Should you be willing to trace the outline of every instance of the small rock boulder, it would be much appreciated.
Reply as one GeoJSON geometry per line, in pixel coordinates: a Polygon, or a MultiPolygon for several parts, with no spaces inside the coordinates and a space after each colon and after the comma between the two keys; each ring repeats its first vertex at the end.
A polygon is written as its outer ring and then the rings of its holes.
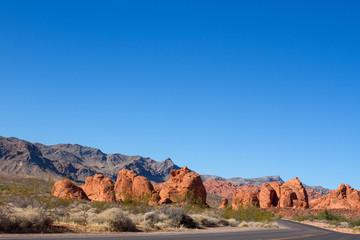
{"type": "Polygon", "coordinates": [[[110,178],[104,178],[104,176],[100,174],[97,174],[92,177],[88,177],[85,182],[85,184],[82,188],[88,197],[91,201],[97,201],[114,202],[115,200],[114,188],[114,184],[110,178]]]}
{"type": "Polygon", "coordinates": [[[68,179],[64,179],[55,183],[53,187],[51,192],[52,196],[64,199],[76,199],[89,200],[89,199],[83,189],[77,186],[71,181],[68,179]]]}
{"type": "Polygon", "coordinates": [[[228,206],[228,199],[227,198],[223,198],[222,201],[222,203],[220,207],[218,208],[221,209],[226,209],[228,206]]]}
{"type": "Polygon", "coordinates": [[[206,191],[202,181],[199,174],[191,172],[186,166],[179,170],[171,170],[170,175],[170,179],[166,182],[163,183],[159,186],[160,190],[159,194],[160,198],[159,204],[177,202],[182,202],[188,197],[193,199],[200,202],[198,203],[206,204],[206,191]]]}

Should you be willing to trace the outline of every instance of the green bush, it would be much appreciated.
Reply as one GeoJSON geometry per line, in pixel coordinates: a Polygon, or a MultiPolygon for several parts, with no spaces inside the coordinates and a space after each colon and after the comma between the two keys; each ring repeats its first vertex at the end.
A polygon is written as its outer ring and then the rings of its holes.
{"type": "Polygon", "coordinates": [[[251,222],[249,221],[256,222],[266,222],[273,221],[274,219],[274,214],[271,212],[266,211],[254,206],[248,206],[246,207],[240,208],[237,210],[229,209],[225,209],[223,213],[223,217],[227,219],[233,218],[239,221],[244,221],[251,222]]]}

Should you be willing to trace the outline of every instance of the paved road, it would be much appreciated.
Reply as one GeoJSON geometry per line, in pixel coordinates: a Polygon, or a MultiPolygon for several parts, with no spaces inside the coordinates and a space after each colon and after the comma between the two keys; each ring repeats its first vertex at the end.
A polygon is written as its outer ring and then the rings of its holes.
{"type": "Polygon", "coordinates": [[[6,237],[0,235],[0,239],[22,240],[27,239],[31,240],[35,239],[46,240],[64,240],[68,239],[73,240],[77,239],[80,240],[114,240],[118,239],[121,240],[208,240],[285,240],[360,240],[360,235],[356,235],[339,233],[315,227],[288,221],[279,220],[279,224],[283,225],[286,228],[276,229],[270,229],[254,231],[242,231],[220,232],[193,232],[171,233],[163,233],[157,234],[153,233],[113,234],[96,234],[89,234],[83,235],[79,234],[73,235],[63,235],[59,234],[51,235],[39,234],[29,235],[6,237]]]}

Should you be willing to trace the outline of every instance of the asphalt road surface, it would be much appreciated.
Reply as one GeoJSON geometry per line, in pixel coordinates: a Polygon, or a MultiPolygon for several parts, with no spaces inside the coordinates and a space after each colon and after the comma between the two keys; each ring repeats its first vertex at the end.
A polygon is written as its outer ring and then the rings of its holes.
{"type": "Polygon", "coordinates": [[[46,234],[30,234],[8,236],[0,235],[0,239],[25,240],[23,239],[58,240],[64,240],[68,239],[73,240],[77,239],[82,240],[117,240],[115,239],[124,240],[208,240],[280,240],[356,240],[360,240],[360,235],[349,234],[345,234],[331,231],[311,226],[293,222],[281,220],[277,222],[286,228],[251,231],[207,232],[195,231],[167,233],[141,233],[123,234],[125,233],[117,234],[76,234],[72,235],[64,234],[56,234],[52,235],[46,234]]]}

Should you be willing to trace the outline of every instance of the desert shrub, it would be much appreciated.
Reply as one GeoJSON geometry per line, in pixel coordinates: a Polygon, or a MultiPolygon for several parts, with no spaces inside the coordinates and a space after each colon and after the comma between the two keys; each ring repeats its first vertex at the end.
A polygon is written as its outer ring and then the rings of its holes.
{"type": "Polygon", "coordinates": [[[360,218],[352,218],[354,219],[350,219],[349,222],[350,227],[355,228],[356,227],[360,227],[360,218]]]}
{"type": "Polygon", "coordinates": [[[343,218],[343,217],[334,213],[333,213],[327,209],[325,207],[324,211],[322,211],[317,214],[316,219],[320,220],[333,221],[340,221],[345,218],[343,218]]]}
{"type": "Polygon", "coordinates": [[[249,227],[249,224],[246,222],[241,222],[239,225],[239,227],[249,227]]]}
{"type": "Polygon", "coordinates": [[[25,208],[13,208],[8,210],[0,209],[0,230],[6,232],[44,232],[51,231],[51,224],[53,223],[53,219],[49,216],[48,216],[43,208],[38,208],[29,207],[25,208]]]}
{"type": "Polygon", "coordinates": [[[92,202],[92,207],[98,209],[96,210],[102,211],[110,207],[112,206],[110,205],[114,205],[113,204],[102,201],[96,201],[92,202]]]}
{"type": "Polygon", "coordinates": [[[160,222],[165,221],[169,218],[163,213],[158,211],[151,211],[153,212],[149,212],[144,215],[144,217],[145,221],[154,222],[160,222]]]}
{"type": "Polygon", "coordinates": [[[197,226],[196,222],[189,216],[185,213],[183,209],[179,207],[167,206],[162,206],[160,207],[153,207],[152,211],[148,212],[143,215],[143,220],[139,225],[146,231],[152,229],[159,229],[180,228],[196,228],[197,226]]]}
{"type": "Polygon", "coordinates": [[[79,225],[87,225],[87,220],[88,216],[87,213],[91,207],[90,203],[81,204],[83,203],[76,204],[76,203],[68,207],[67,214],[65,218],[63,220],[66,222],[72,222],[79,225]]]}
{"type": "Polygon", "coordinates": [[[180,227],[182,226],[188,228],[196,228],[197,226],[193,219],[184,212],[182,208],[178,207],[162,207],[161,209],[160,207],[160,212],[167,216],[167,217],[175,227],[180,227]]]}
{"type": "Polygon", "coordinates": [[[233,218],[239,221],[258,222],[266,222],[273,221],[274,219],[274,214],[271,212],[266,211],[256,207],[249,206],[245,208],[240,208],[237,210],[229,209],[225,209],[223,212],[223,217],[227,219],[233,218]]]}
{"type": "Polygon", "coordinates": [[[218,225],[221,226],[230,226],[230,224],[229,220],[225,219],[221,219],[218,221],[218,225]]]}
{"type": "Polygon", "coordinates": [[[111,231],[122,232],[126,232],[137,231],[136,227],[132,220],[129,218],[129,214],[125,212],[119,208],[109,208],[111,209],[106,209],[106,210],[99,214],[98,219],[99,223],[104,225],[107,230],[111,231]]]}
{"type": "MultiPolygon", "coordinates": [[[[195,215],[191,215],[191,218],[199,225],[205,226],[208,227],[215,227],[219,225],[219,220],[215,218],[205,215],[197,214],[193,214],[195,215]]],[[[228,226],[228,224],[227,220],[225,224],[227,224],[228,226]]]]}
{"type": "Polygon", "coordinates": [[[229,224],[228,226],[235,227],[239,225],[239,222],[235,219],[232,218],[227,220],[229,224]]]}

